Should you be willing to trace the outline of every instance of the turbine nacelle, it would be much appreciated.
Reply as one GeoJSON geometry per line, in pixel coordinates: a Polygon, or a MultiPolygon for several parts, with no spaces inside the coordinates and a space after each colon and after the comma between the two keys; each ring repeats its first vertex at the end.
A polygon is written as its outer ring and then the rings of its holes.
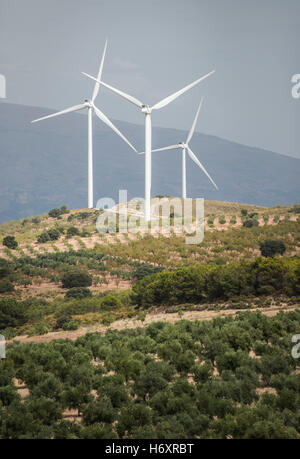
{"type": "Polygon", "coordinates": [[[149,105],[142,105],[141,111],[143,112],[141,113],[147,114],[151,114],[152,111],[149,105]]]}
{"type": "Polygon", "coordinates": [[[188,144],[181,142],[180,141],[178,145],[183,149],[187,149],[188,148],[188,144]]]}

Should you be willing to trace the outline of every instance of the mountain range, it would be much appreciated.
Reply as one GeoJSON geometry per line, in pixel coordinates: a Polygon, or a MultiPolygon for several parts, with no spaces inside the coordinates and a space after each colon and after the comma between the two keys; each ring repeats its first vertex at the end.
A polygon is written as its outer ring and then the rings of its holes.
{"type": "MultiPolygon", "coordinates": [[[[50,209],[65,204],[70,208],[83,208],[87,206],[87,116],[80,114],[71,114],[31,125],[30,120],[55,112],[46,108],[19,105],[3,102],[0,107],[0,222],[46,212],[50,209]]],[[[266,206],[287,205],[299,202],[300,188],[299,182],[300,160],[273,152],[243,145],[213,136],[195,132],[190,146],[218,185],[219,191],[215,190],[201,170],[187,158],[187,191],[189,197],[200,197],[211,200],[239,202],[266,206]]],[[[101,197],[111,197],[117,202],[119,189],[128,189],[128,199],[144,196],[144,156],[135,154],[129,147],[106,126],[94,117],[94,190],[95,202],[101,197]]],[[[181,196],[181,151],[174,150],[152,154],[152,196],[158,195],[181,196]]],[[[153,127],[153,149],[186,140],[187,132],[173,129],[153,127]]],[[[144,126],[122,121],[113,121],[140,152],[144,150],[144,126]]]]}

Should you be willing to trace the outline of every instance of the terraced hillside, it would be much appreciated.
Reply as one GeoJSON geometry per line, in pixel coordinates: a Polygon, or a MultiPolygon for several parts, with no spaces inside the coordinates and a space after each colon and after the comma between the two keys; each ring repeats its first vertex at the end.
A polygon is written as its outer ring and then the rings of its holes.
{"type": "MultiPolygon", "coordinates": [[[[0,438],[299,438],[299,364],[291,353],[293,335],[299,333],[300,273],[299,206],[269,208],[211,201],[206,203],[204,241],[200,244],[186,245],[185,234],[166,233],[150,234],[140,231],[133,233],[99,233],[96,229],[96,221],[101,211],[83,209],[69,211],[63,206],[46,214],[3,224],[0,228],[0,334],[6,338],[7,358],[0,361],[0,438]]],[[[172,214],[171,223],[177,218],[172,214]]]]}
{"type": "MultiPolygon", "coordinates": [[[[47,214],[40,215],[2,224],[0,228],[0,243],[4,236],[11,235],[15,236],[18,243],[18,250],[12,251],[0,245],[0,256],[7,259],[26,255],[33,256],[39,253],[51,253],[71,250],[92,249],[98,244],[105,246],[109,246],[117,244],[134,242],[160,236],[153,234],[145,234],[141,232],[133,233],[122,233],[104,234],[96,231],[96,221],[100,212],[96,210],[85,209],[81,210],[73,210],[56,217],[51,217],[47,214]],[[53,228],[57,229],[61,233],[57,241],[38,242],[38,235],[53,228]],[[72,234],[73,227],[78,234],[72,234]]],[[[218,230],[230,230],[242,227],[245,220],[250,216],[257,221],[260,228],[264,227],[263,231],[267,232],[266,227],[272,226],[272,230],[279,233],[278,222],[283,229],[283,223],[294,222],[299,222],[299,210],[298,206],[267,208],[235,203],[226,203],[215,201],[205,201],[205,228],[206,234],[218,230]],[[241,211],[246,211],[247,215],[241,217],[241,211]]],[[[213,238],[207,234],[202,245],[207,246],[213,238]]],[[[285,227],[280,233],[284,233],[285,227]]]]}
{"type": "MultiPolygon", "coordinates": [[[[217,295],[209,291],[201,296],[189,293],[180,296],[170,293],[170,299],[161,300],[156,293],[156,299],[150,300],[143,294],[134,298],[133,293],[146,276],[154,275],[158,283],[160,272],[200,266],[206,266],[206,284],[215,281],[209,280],[212,275],[211,270],[219,270],[218,277],[228,277],[223,266],[235,272],[258,272],[254,264],[260,255],[260,243],[270,239],[284,242],[285,250],[282,260],[291,264],[280,266],[280,270],[287,270],[297,277],[297,262],[300,248],[299,225],[299,206],[268,208],[210,201],[205,204],[205,236],[202,244],[190,245],[185,243],[185,236],[173,233],[167,234],[124,233],[99,233],[96,229],[96,221],[101,211],[84,209],[68,211],[65,207],[53,209],[46,214],[3,224],[0,228],[1,239],[0,254],[0,301],[8,302],[6,306],[9,310],[21,308],[21,319],[0,322],[0,330],[5,330],[7,337],[22,334],[38,335],[58,330],[66,323],[65,327],[76,328],[110,323],[132,317],[145,319],[145,303],[151,310],[166,305],[170,311],[229,309],[242,307],[294,307],[298,304],[297,292],[286,287],[290,280],[282,282],[275,296],[271,280],[260,290],[252,279],[246,282],[252,284],[234,293],[217,295]],[[74,271],[87,277],[82,283],[64,284],[66,275],[74,271]],[[8,235],[15,239],[17,247],[9,248],[3,244],[8,235]],[[238,294],[245,291],[243,305],[238,294]]],[[[191,271],[187,276],[195,276],[191,271]]],[[[203,282],[197,278],[194,282],[203,282]]],[[[263,265],[258,270],[267,268],[263,265]]]]}

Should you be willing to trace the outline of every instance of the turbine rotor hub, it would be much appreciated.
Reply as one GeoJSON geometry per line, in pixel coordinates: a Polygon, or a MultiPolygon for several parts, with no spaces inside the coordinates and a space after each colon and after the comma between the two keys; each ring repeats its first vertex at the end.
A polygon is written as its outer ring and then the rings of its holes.
{"type": "Polygon", "coordinates": [[[151,107],[150,109],[149,105],[143,105],[141,111],[142,109],[142,113],[147,114],[151,114],[151,107]]]}

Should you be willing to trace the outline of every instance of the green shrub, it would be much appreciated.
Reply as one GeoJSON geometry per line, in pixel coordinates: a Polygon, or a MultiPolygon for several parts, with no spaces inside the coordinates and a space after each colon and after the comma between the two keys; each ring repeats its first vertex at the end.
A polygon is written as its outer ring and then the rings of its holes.
{"type": "Polygon", "coordinates": [[[136,280],[140,280],[146,276],[151,274],[160,272],[165,268],[161,267],[153,266],[154,265],[144,263],[144,264],[139,265],[135,270],[133,274],[133,276],[136,280]]]}
{"type": "Polygon", "coordinates": [[[26,311],[26,306],[23,304],[13,299],[4,298],[6,299],[0,299],[0,329],[11,327],[16,327],[25,323],[26,321],[25,315],[26,311]]]}
{"type": "Polygon", "coordinates": [[[6,260],[2,258],[0,258],[0,279],[7,277],[12,271],[12,268],[10,263],[6,260]]]}
{"type": "Polygon", "coordinates": [[[90,237],[91,235],[92,234],[88,231],[84,229],[83,229],[80,234],[81,237],[90,237]]]}
{"type": "Polygon", "coordinates": [[[66,272],[62,278],[62,286],[63,288],[67,288],[69,289],[75,287],[88,287],[92,285],[92,277],[88,272],[80,270],[73,270],[73,271],[66,272]]]}
{"type": "Polygon", "coordinates": [[[15,337],[16,336],[16,332],[14,328],[10,327],[7,327],[7,328],[0,330],[0,334],[4,336],[6,340],[9,340],[15,337]]]}
{"type": "Polygon", "coordinates": [[[50,239],[49,235],[47,231],[42,232],[38,237],[37,240],[38,243],[45,243],[50,241],[50,239]]]}
{"type": "Polygon", "coordinates": [[[107,313],[103,315],[101,322],[104,326],[109,327],[113,321],[113,320],[112,316],[108,313],[107,313]]]}
{"type": "Polygon", "coordinates": [[[235,225],[237,221],[237,219],[235,215],[231,217],[230,222],[231,224],[235,225]]]}
{"type": "Polygon", "coordinates": [[[259,226],[259,224],[257,220],[258,219],[253,218],[249,218],[247,219],[243,222],[243,226],[249,228],[256,226],[259,226]]]}
{"type": "Polygon", "coordinates": [[[51,210],[48,213],[49,216],[53,218],[56,218],[60,216],[62,212],[61,213],[61,209],[55,208],[51,210]]]}
{"type": "Polygon", "coordinates": [[[259,216],[257,212],[251,212],[253,213],[249,213],[248,216],[250,219],[258,219],[259,216]]]}
{"type": "Polygon", "coordinates": [[[214,225],[215,216],[214,218],[214,216],[210,216],[209,218],[208,216],[207,223],[210,227],[214,225]]]}
{"type": "Polygon", "coordinates": [[[278,254],[282,255],[284,254],[286,250],[286,246],[285,245],[282,241],[274,240],[266,240],[266,241],[259,243],[260,247],[261,255],[264,257],[273,257],[278,254]]]}
{"type": "Polygon", "coordinates": [[[63,328],[65,324],[72,320],[72,315],[70,311],[68,311],[62,310],[55,314],[56,318],[55,327],[55,329],[59,329],[63,328]]]}
{"type": "Polygon", "coordinates": [[[12,292],[14,289],[14,285],[8,280],[3,280],[1,281],[0,282],[0,293],[12,292]]]}
{"type": "Polygon", "coordinates": [[[268,223],[269,219],[269,215],[265,214],[264,213],[263,218],[264,222],[267,223],[268,223]]]}
{"type": "Polygon", "coordinates": [[[259,258],[252,262],[250,266],[252,273],[253,285],[257,294],[272,294],[277,291],[285,293],[289,295],[297,294],[300,290],[300,286],[299,282],[300,276],[300,258],[259,258]]]}
{"type": "Polygon", "coordinates": [[[299,204],[295,204],[292,208],[292,209],[289,210],[289,212],[300,213],[300,206],[299,204]]]}
{"type": "Polygon", "coordinates": [[[23,287],[26,288],[30,285],[32,285],[32,281],[30,279],[24,278],[19,278],[18,280],[18,284],[21,285],[25,286],[23,287]]]}
{"type": "Polygon", "coordinates": [[[220,216],[219,219],[219,223],[223,225],[223,224],[227,223],[226,222],[225,216],[220,216]]]}
{"type": "Polygon", "coordinates": [[[100,306],[101,309],[104,310],[118,309],[122,307],[122,304],[120,300],[111,294],[107,294],[101,299],[100,306]]]}
{"type": "Polygon", "coordinates": [[[48,323],[43,322],[39,322],[30,329],[28,333],[29,336],[43,335],[48,333],[49,332],[51,327],[50,326],[48,323]]]}
{"type": "Polygon", "coordinates": [[[32,219],[32,223],[35,224],[39,224],[41,221],[42,220],[38,217],[33,217],[32,219]]]}
{"type": "Polygon", "coordinates": [[[58,225],[56,224],[54,228],[56,230],[60,233],[60,235],[64,234],[65,230],[65,229],[62,225],[58,225]]]}
{"type": "Polygon", "coordinates": [[[72,226],[67,229],[67,237],[70,238],[74,236],[79,235],[80,233],[79,229],[73,226],[72,226]]]}
{"type": "Polygon", "coordinates": [[[69,290],[68,291],[65,296],[67,298],[82,298],[91,297],[92,295],[91,291],[88,288],[84,287],[74,287],[69,290]]]}
{"type": "Polygon", "coordinates": [[[247,209],[241,209],[241,216],[246,217],[248,213],[247,209]]]}
{"type": "Polygon", "coordinates": [[[62,205],[60,208],[60,212],[61,216],[62,214],[66,214],[70,212],[69,211],[66,205],[62,205]]]}
{"type": "Polygon", "coordinates": [[[77,318],[74,318],[69,321],[64,323],[62,327],[65,331],[77,330],[80,326],[81,324],[81,320],[77,318]]]}
{"type": "Polygon", "coordinates": [[[54,228],[50,229],[49,228],[48,233],[49,239],[53,241],[54,240],[58,240],[60,236],[60,231],[58,229],[54,228]]]}
{"type": "Polygon", "coordinates": [[[7,247],[11,249],[16,249],[18,247],[18,243],[15,238],[15,236],[5,236],[3,239],[3,240],[2,244],[7,247]]]}

